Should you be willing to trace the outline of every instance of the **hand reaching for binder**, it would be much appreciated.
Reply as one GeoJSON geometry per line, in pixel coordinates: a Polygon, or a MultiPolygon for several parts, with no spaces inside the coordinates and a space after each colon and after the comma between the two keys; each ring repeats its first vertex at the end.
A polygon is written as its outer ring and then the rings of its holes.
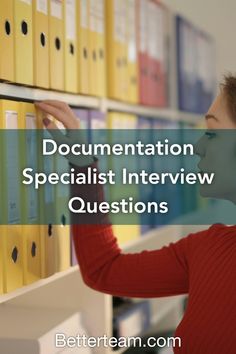
{"type": "MultiPolygon", "coordinates": [[[[43,122],[45,126],[51,135],[53,139],[56,143],[58,145],[64,144],[68,146],[71,146],[75,144],[85,144],[87,143],[84,132],[80,126],[80,121],[71,109],[68,104],[60,101],[52,100],[46,100],[42,102],[35,102],[36,108],[43,112],[43,122]],[[58,127],[58,123],[64,127],[65,133],[60,129],[58,127]],[[55,120],[51,119],[52,116],[55,120]]],[[[70,163],[74,164],[78,166],[85,166],[89,165],[94,162],[94,158],[90,156],[74,156],[73,154],[69,154],[66,156],[70,163]]]]}

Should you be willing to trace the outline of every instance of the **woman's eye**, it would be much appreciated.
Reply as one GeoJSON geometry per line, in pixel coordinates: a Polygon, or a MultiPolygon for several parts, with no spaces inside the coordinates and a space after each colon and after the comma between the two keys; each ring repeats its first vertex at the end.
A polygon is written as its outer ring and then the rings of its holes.
{"type": "Polygon", "coordinates": [[[210,132],[205,132],[205,135],[209,138],[207,139],[211,139],[215,137],[216,135],[216,133],[210,132]]]}

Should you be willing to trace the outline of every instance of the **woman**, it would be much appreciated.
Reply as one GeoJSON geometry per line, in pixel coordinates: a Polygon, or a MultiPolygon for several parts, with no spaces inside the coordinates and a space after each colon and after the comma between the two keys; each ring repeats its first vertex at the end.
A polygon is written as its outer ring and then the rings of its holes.
{"type": "MultiPolygon", "coordinates": [[[[75,246],[82,275],[86,284],[97,291],[119,296],[148,298],[184,294],[190,294],[186,312],[176,331],[175,335],[181,338],[181,348],[175,348],[175,353],[201,354],[236,353],[236,226],[228,227],[222,224],[215,224],[208,229],[188,236],[159,250],[145,251],[135,254],[122,254],[110,225],[87,225],[73,225],[73,233],[75,246]]],[[[210,108],[206,116],[207,136],[200,140],[196,147],[196,152],[201,158],[199,168],[204,171],[207,167],[208,161],[212,162],[213,167],[222,163],[226,166],[236,165],[236,144],[224,144],[224,150],[217,157],[212,154],[212,146],[215,138],[210,131],[218,129],[236,129],[236,77],[231,76],[226,78],[220,93],[210,108]]],[[[68,106],[64,103],[52,101],[46,101],[35,105],[46,114],[51,114],[69,129],[78,128],[77,120],[68,106]]],[[[225,198],[236,202],[235,175],[217,180],[222,185],[213,192],[209,187],[209,194],[207,188],[202,186],[202,194],[208,196],[219,189],[219,198],[225,198]]],[[[84,188],[84,194],[89,193],[96,195],[99,200],[103,199],[101,186],[91,186],[88,191],[84,188]]],[[[71,161],[82,166],[87,163],[96,166],[98,162],[85,159],[81,161],[71,161]]],[[[44,122],[48,129],[54,129],[55,125],[45,118],[44,122]]],[[[74,167],[79,172],[86,171],[87,167],[74,167]]],[[[75,188],[72,193],[77,193],[75,188]]]]}

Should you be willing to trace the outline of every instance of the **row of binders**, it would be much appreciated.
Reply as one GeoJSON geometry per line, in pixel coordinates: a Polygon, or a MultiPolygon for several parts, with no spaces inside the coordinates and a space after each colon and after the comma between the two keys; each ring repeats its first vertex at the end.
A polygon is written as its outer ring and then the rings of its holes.
{"type": "MultiPolygon", "coordinates": [[[[24,102],[18,102],[7,100],[0,100],[0,130],[12,133],[9,140],[1,134],[1,161],[7,161],[1,169],[0,178],[0,187],[2,218],[9,221],[5,226],[1,221],[0,254],[0,293],[5,293],[53,274],[64,270],[77,263],[74,249],[71,240],[70,217],[67,205],[69,196],[69,188],[52,187],[52,185],[47,185],[45,189],[38,193],[33,189],[22,185],[20,177],[21,167],[30,167],[37,171],[41,170],[48,174],[54,172],[61,173],[65,167],[65,158],[59,155],[53,158],[41,157],[36,143],[37,139],[37,129],[43,130],[42,121],[33,104],[24,102]],[[27,130],[26,146],[19,148],[20,144],[18,133],[18,129],[27,130]],[[42,215],[45,224],[39,221],[42,215]],[[19,220],[23,220],[25,225],[20,225],[19,220]]],[[[150,133],[167,128],[184,128],[165,120],[146,118],[124,113],[112,112],[105,114],[96,110],[74,109],[74,113],[80,121],[81,127],[86,129],[88,141],[97,143],[98,135],[94,133],[100,130],[99,143],[105,143],[117,135],[113,133],[108,137],[108,132],[114,132],[118,129],[133,131],[137,134],[147,128],[150,133]]],[[[162,222],[159,218],[155,218],[145,215],[144,219],[136,217],[132,225],[114,225],[114,232],[120,244],[135,240],[152,228],[158,227],[162,222]]],[[[178,190],[174,197],[173,192],[168,186],[163,186],[162,191],[164,197],[176,200],[173,211],[169,216],[170,221],[180,215],[185,207],[185,213],[195,210],[198,204],[197,193],[193,194],[193,189],[183,197],[178,190]]],[[[143,193],[141,186],[133,185],[105,190],[105,193],[114,193],[109,196],[109,200],[118,200],[132,196],[141,200],[149,201],[154,196],[152,186],[143,193]]],[[[101,159],[99,167],[102,171],[107,169],[106,161],[101,159]]],[[[151,158],[147,160],[148,166],[142,166],[148,171],[153,168],[151,158]]],[[[121,168],[114,161],[113,170],[121,168]]],[[[154,170],[159,171],[160,166],[156,166],[154,170]]],[[[119,143],[123,136],[119,135],[119,143]]],[[[160,199],[160,195],[156,195],[156,199],[160,199]]],[[[142,136],[137,136],[136,138],[142,139],[142,136]]],[[[127,165],[123,158],[122,163],[127,165]]],[[[45,134],[49,134],[45,129],[45,134]]],[[[141,165],[141,161],[136,162],[141,165]]]]}
{"type": "Polygon", "coordinates": [[[0,6],[0,79],[19,84],[101,97],[106,96],[115,99],[155,106],[167,106],[167,100],[166,55],[167,11],[157,0],[14,0],[2,0],[0,6]]]}
{"type": "Polygon", "coordinates": [[[170,67],[170,40],[176,41],[178,74],[176,85],[179,93],[179,110],[197,113],[202,113],[207,110],[215,92],[215,64],[214,43],[211,37],[181,16],[171,17],[169,10],[157,0],[4,0],[0,4],[0,79],[19,84],[101,97],[107,96],[114,99],[151,106],[162,107],[168,106],[168,71],[170,67]],[[170,21],[176,21],[176,38],[170,38],[170,21]]]}

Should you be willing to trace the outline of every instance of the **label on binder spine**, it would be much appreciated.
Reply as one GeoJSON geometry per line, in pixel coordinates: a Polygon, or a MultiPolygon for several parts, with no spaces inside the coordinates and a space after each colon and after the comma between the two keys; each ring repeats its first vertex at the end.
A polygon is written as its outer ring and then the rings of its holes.
{"type": "Polygon", "coordinates": [[[47,0],[37,0],[37,11],[42,13],[46,15],[48,14],[47,0]]]}
{"type": "Polygon", "coordinates": [[[20,0],[20,1],[25,3],[29,5],[32,5],[32,0],[20,0]]]}
{"type": "Polygon", "coordinates": [[[62,19],[62,0],[51,0],[51,14],[54,18],[55,17],[59,19],[62,19]]]}
{"type": "Polygon", "coordinates": [[[80,0],[80,19],[81,27],[85,29],[88,29],[88,4],[87,0],[80,0]]]}
{"type": "Polygon", "coordinates": [[[70,40],[75,40],[76,38],[76,5],[75,0],[66,0],[65,6],[66,6],[65,12],[66,12],[65,16],[66,24],[66,38],[70,40]]]}

